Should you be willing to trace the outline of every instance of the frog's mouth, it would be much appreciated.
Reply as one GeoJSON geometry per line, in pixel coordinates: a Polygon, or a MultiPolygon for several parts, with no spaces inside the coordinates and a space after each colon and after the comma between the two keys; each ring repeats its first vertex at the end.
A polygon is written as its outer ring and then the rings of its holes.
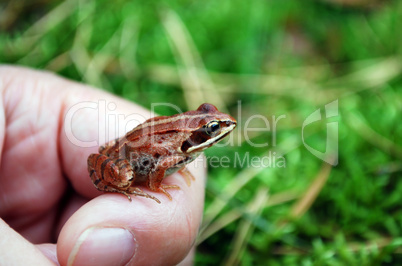
{"type": "Polygon", "coordinates": [[[209,147],[218,142],[228,135],[232,130],[231,130],[227,132],[222,135],[221,135],[208,146],[209,147]]]}

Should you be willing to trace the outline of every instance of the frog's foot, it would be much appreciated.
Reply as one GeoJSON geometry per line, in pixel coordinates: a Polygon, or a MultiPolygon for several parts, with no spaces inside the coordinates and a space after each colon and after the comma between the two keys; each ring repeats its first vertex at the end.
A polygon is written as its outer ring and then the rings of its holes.
{"type": "Polygon", "coordinates": [[[195,181],[195,178],[188,169],[184,167],[185,168],[180,169],[179,171],[181,175],[182,175],[186,182],[189,187],[191,185],[191,181],[195,181]]]}
{"type": "Polygon", "coordinates": [[[156,201],[156,202],[160,204],[161,203],[159,199],[145,192],[139,188],[137,187],[131,187],[126,191],[128,192],[119,192],[127,196],[130,201],[131,201],[131,197],[128,195],[131,194],[136,196],[140,196],[152,199],[156,201]]]}
{"type": "Polygon", "coordinates": [[[159,192],[166,194],[165,195],[170,199],[168,200],[172,200],[172,198],[170,194],[165,190],[168,189],[180,189],[180,187],[176,185],[162,185],[154,191],[159,192]]]}
{"type": "Polygon", "coordinates": [[[127,196],[128,200],[131,201],[132,201],[132,199],[130,195],[125,191],[118,188],[115,188],[109,185],[103,184],[105,183],[101,183],[97,184],[96,182],[95,186],[98,190],[103,191],[119,193],[124,195],[127,196]]]}
{"type": "Polygon", "coordinates": [[[110,192],[114,192],[122,194],[126,196],[127,196],[128,199],[131,203],[132,199],[129,193],[125,191],[118,189],[114,189],[116,188],[109,187],[107,191],[110,192]]]}

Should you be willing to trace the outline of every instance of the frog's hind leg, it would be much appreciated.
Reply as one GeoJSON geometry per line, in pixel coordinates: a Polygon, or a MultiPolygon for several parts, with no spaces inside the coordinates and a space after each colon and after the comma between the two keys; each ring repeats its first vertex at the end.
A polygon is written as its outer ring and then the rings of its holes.
{"type": "Polygon", "coordinates": [[[131,164],[125,159],[110,159],[109,157],[102,154],[91,154],[88,158],[88,170],[92,181],[96,188],[101,191],[111,192],[115,192],[123,194],[131,201],[132,201],[130,194],[132,194],[136,196],[140,196],[152,199],[159,203],[161,202],[155,197],[146,193],[137,187],[131,187],[135,176],[131,164]]]}
{"type": "Polygon", "coordinates": [[[126,195],[131,202],[131,197],[129,196],[127,191],[133,182],[134,178],[134,173],[132,168],[129,162],[125,159],[111,159],[107,156],[100,154],[91,154],[88,158],[88,170],[92,181],[96,188],[101,191],[112,192],[117,192],[126,195]]]}

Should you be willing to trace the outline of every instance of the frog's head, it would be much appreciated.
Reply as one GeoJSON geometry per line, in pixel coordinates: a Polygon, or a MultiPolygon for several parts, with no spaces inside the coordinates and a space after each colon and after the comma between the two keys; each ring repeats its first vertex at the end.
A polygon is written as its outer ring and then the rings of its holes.
{"type": "Polygon", "coordinates": [[[227,114],[219,112],[217,108],[213,104],[204,103],[195,111],[186,112],[191,119],[189,121],[189,128],[191,128],[191,134],[182,144],[180,148],[182,152],[187,153],[200,152],[222,140],[226,136],[235,128],[237,123],[234,118],[227,114]]]}

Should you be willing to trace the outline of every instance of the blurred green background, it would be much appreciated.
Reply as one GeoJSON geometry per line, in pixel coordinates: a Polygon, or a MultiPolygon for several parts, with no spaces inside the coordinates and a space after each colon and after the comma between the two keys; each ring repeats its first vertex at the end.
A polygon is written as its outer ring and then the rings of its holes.
{"type": "MultiPolygon", "coordinates": [[[[15,0],[0,3],[0,62],[48,70],[69,78],[112,92],[148,108],[154,103],[167,102],[177,105],[184,110],[193,109],[203,102],[210,102],[234,116],[240,123],[233,137],[234,145],[210,148],[206,155],[229,158],[231,167],[209,167],[204,220],[197,244],[196,264],[257,265],[263,264],[368,265],[402,263],[402,125],[402,1],[359,0],[211,1],[135,1],[35,0],[29,1],[15,0]],[[333,138],[329,141],[338,143],[339,161],[335,167],[316,157],[303,145],[302,132],[303,123],[317,108],[321,110],[322,120],[304,127],[304,141],[318,151],[325,152],[328,122],[338,125],[337,140],[333,138]],[[268,157],[282,158],[282,164],[272,163],[268,166],[232,164],[239,158],[249,160],[268,157]],[[338,115],[325,120],[324,106],[337,100],[338,115]],[[269,131],[245,131],[246,127],[263,128],[267,125],[261,117],[266,117],[271,126],[269,131]],[[259,147],[254,146],[267,142],[269,146],[259,147]]],[[[157,112],[166,115],[174,114],[171,108],[158,108],[157,112]]]]}

